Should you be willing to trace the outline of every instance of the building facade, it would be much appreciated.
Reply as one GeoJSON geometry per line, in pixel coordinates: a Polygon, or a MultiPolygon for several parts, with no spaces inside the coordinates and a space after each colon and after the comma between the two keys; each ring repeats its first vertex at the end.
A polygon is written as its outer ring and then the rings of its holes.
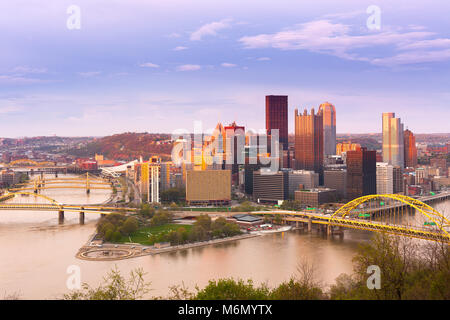
{"type": "Polygon", "coordinates": [[[266,101],[266,126],[267,136],[271,135],[271,130],[275,129],[279,129],[279,141],[283,146],[283,150],[288,150],[288,96],[273,95],[269,95],[265,97],[266,101]]]}
{"type": "Polygon", "coordinates": [[[324,170],[324,186],[327,188],[334,189],[336,190],[336,194],[339,199],[346,199],[347,197],[347,170],[346,170],[340,169],[342,170],[324,170]]]}
{"type": "Polygon", "coordinates": [[[289,171],[288,175],[289,179],[289,197],[293,197],[295,191],[300,190],[300,186],[302,187],[301,189],[308,189],[317,188],[319,185],[319,174],[313,171],[301,170],[292,170],[294,171],[289,171]]]}
{"type": "Polygon", "coordinates": [[[407,130],[404,131],[404,155],[405,167],[409,167],[414,168],[417,166],[417,152],[416,141],[415,137],[411,131],[407,129],[407,130]]]}
{"type": "Polygon", "coordinates": [[[323,160],[324,156],[323,147],[323,118],[321,112],[316,115],[313,107],[310,116],[305,108],[303,114],[299,114],[297,108],[295,111],[295,157],[296,169],[305,170],[312,170],[318,173],[322,178],[323,172],[323,160]]]}
{"type": "Polygon", "coordinates": [[[376,182],[377,186],[376,191],[377,194],[393,194],[394,192],[394,167],[391,165],[387,163],[383,162],[377,162],[376,165],[376,182]]]}
{"type": "Polygon", "coordinates": [[[376,151],[369,151],[365,148],[361,148],[360,150],[347,152],[347,198],[351,200],[365,195],[376,194],[376,151]]]}
{"type": "Polygon", "coordinates": [[[303,190],[299,191],[295,191],[295,200],[300,202],[300,203],[305,205],[317,207],[325,203],[335,202],[337,198],[336,195],[336,190],[327,188],[315,188],[317,189],[303,190]]]}
{"type": "Polygon", "coordinates": [[[404,148],[404,134],[403,125],[400,118],[395,118],[395,113],[388,112],[390,113],[382,113],[382,143],[383,161],[390,164],[394,166],[399,166],[403,168],[405,163],[404,158],[405,153],[404,148]]]}
{"type": "Polygon", "coordinates": [[[336,155],[336,113],[335,106],[328,102],[325,102],[319,106],[319,113],[322,113],[323,119],[323,140],[324,140],[323,144],[324,156],[336,155]]]}
{"type": "Polygon", "coordinates": [[[347,142],[338,143],[336,146],[336,153],[337,155],[341,155],[343,153],[348,151],[352,151],[359,150],[361,147],[361,145],[357,143],[353,143],[349,141],[347,142]]]}
{"type": "Polygon", "coordinates": [[[205,170],[201,171],[193,170],[188,170],[186,174],[186,200],[189,205],[200,205],[217,204],[215,205],[229,204],[231,200],[231,170],[205,170]]]}
{"type": "Polygon", "coordinates": [[[289,180],[288,171],[279,171],[274,174],[264,174],[264,168],[253,172],[253,197],[255,201],[260,202],[276,202],[288,199],[289,193],[289,180]]]}

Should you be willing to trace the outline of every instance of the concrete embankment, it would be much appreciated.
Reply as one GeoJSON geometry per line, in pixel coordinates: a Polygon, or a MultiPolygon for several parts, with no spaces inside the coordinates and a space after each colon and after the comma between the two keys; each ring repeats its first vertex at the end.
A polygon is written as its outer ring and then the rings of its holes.
{"type": "MultiPolygon", "coordinates": [[[[105,243],[100,247],[97,245],[91,245],[88,243],[80,249],[76,255],[77,258],[84,260],[98,261],[113,260],[119,260],[164,253],[211,245],[246,239],[260,236],[257,234],[245,234],[236,236],[212,240],[185,244],[184,245],[170,246],[163,248],[156,248],[153,246],[146,246],[139,244],[117,244],[105,243]]],[[[94,237],[90,237],[91,241],[94,237]]]]}

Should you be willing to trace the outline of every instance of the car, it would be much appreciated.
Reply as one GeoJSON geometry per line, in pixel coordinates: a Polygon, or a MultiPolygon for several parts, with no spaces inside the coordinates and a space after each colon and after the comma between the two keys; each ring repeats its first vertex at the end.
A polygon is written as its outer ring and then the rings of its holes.
{"type": "Polygon", "coordinates": [[[114,247],[114,248],[118,248],[118,247],[117,243],[114,247]]]}

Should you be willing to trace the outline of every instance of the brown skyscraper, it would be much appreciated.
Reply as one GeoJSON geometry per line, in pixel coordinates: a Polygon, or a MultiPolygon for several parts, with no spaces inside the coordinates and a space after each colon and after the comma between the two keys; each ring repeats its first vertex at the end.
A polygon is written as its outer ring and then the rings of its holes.
{"type": "Polygon", "coordinates": [[[266,126],[267,134],[271,136],[271,129],[279,129],[279,142],[283,145],[283,149],[286,150],[288,149],[288,96],[280,96],[270,95],[266,97],[266,126]]]}
{"type": "Polygon", "coordinates": [[[405,161],[405,167],[413,167],[413,168],[417,166],[417,151],[415,137],[411,131],[407,129],[407,130],[404,131],[404,149],[405,153],[404,157],[405,161]]]}
{"type": "Polygon", "coordinates": [[[320,112],[316,115],[313,107],[309,116],[306,109],[305,109],[303,114],[298,114],[297,108],[295,111],[295,152],[296,168],[298,169],[313,170],[320,174],[320,181],[323,181],[323,122],[322,113],[320,112]]]}
{"type": "Polygon", "coordinates": [[[347,151],[347,196],[349,200],[351,200],[365,195],[376,194],[376,151],[369,151],[365,148],[361,148],[360,150],[352,151],[347,151]]]}

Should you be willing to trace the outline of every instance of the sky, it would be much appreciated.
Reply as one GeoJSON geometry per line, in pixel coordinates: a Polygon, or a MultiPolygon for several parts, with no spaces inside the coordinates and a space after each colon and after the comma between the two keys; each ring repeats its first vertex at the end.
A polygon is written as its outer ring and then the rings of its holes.
{"type": "Polygon", "coordinates": [[[219,122],[226,125],[234,121],[248,129],[260,130],[265,128],[265,95],[289,95],[289,133],[294,131],[294,109],[315,109],[326,100],[337,107],[337,133],[373,133],[381,131],[381,112],[394,112],[410,130],[416,133],[450,133],[450,1],[405,1],[323,0],[310,1],[290,0],[213,0],[158,0],[17,0],[0,2],[0,137],[15,137],[48,135],[71,136],[100,136],[126,132],[159,132],[170,133],[178,129],[193,131],[195,121],[201,121],[204,130],[212,128],[219,122]]]}

